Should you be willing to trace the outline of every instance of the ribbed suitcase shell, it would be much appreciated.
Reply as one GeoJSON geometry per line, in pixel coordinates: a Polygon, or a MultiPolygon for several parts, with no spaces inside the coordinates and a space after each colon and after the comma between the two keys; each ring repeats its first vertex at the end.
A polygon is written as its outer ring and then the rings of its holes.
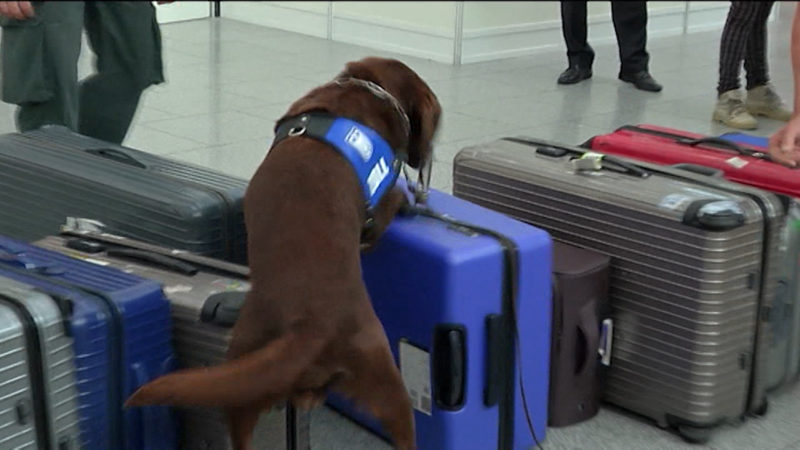
{"type": "MultiPolygon", "coordinates": [[[[109,256],[105,251],[110,247],[148,251],[152,250],[152,254],[168,253],[167,249],[108,234],[101,235],[113,243],[92,238],[90,233],[83,236],[49,236],[34,245],[96,264],[104,264],[163,284],[166,295],[170,302],[173,325],[173,343],[179,366],[184,368],[215,365],[224,361],[231,334],[232,323],[217,323],[201,320],[201,313],[209,298],[216,294],[224,292],[246,292],[250,285],[245,279],[248,271],[246,267],[227,264],[206,258],[193,258],[194,264],[200,271],[192,275],[179,272],[159,264],[140,259],[120,256],[109,256]],[[69,239],[77,239],[103,245],[104,249],[96,253],[89,253],[67,247],[69,239]]],[[[231,450],[228,429],[222,411],[214,408],[187,408],[181,411],[181,448],[187,450],[231,450]]],[[[286,419],[284,414],[273,412],[262,416],[255,430],[253,445],[257,448],[284,449],[286,419]]]]}
{"type": "Polygon", "coordinates": [[[77,391],[75,387],[75,367],[70,338],[66,335],[63,313],[54,299],[28,286],[0,276],[0,448],[7,449],[13,448],[67,450],[80,450],[81,446],[77,408],[77,391]],[[21,413],[28,411],[27,422],[20,425],[21,413]],[[37,337],[26,336],[25,328],[37,337]]]}
{"type": "Polygon", "coordinates": [[[67,216],[87,218],[102,221],[110,232],[240,263],[246,263],[246,238],[242,210],[242,200],[247,182],[206,169],[79,135],[62,127],[48,126],[39,130],[0,136],[0,203],[8,206],[0,212],[0,234],[30,241],[57,233],[67,216]]]}
{"type": "Polygon", "coordinates": [[[69,325],[73,336],[83,448],[101,450],[110,449],[170,449],[176,446],[176,424],[169,408],[163,406],[122,410],[122,403],[135,389],[156,377],[173,370],[176,364],[171,345],[171,326],[169,306],[158,283],[110,268],[88,263],[0,235],[0,275],[37,287],[42,292],[68,299],[72,304],[72,313],[69,317],[69,325]]]}
{"type": "Polygon", "coordinates": [[[652,174],[648,178],[611,170],[575,173],[567,162],[586,151],[528,137],[530,144],[501,140],[461,150],[454,161],[454,194],[548,230],[555,240],[605,253],[612,257],[610,302],[614,313],[615,337],[604,399],[652,418],[661,424],[677,426],[689,438],[693,428],[710,427],[765,407],[764,378],[765,348],[772,335],[762,315],[769,311],[776,284],[777,240],[783,215],[781,202],[774,195],[704,176],[644,163],[634,163],[652,174]],[[710,231],[682,223],[688,207],[700,200],[722,207],[739,209],[744,224],[728,231],[710,231]],[[560,156],[539,154],[536,147],[557,150],[560,156]],[[735,193],[750,190],[750,196],[735,193]]]}
{"type": "MultiPolygon", "coordinates": [[[[364,279],[374,308],[385,329],[389,343],[402,371],[406,364],[424,373],[424,367],[400,358],[401,350],[406,344],[425,352],[423,358],[430,361],[430,392],[424,393],[426,386],[407,384],[415,410],[417,446],[421,450],[523,450],[535,445],[527,424],[520,383],[522,378],[531,424],[539,441],[544,442],[547,419],[551,312],[551,239],[544,231],[436,190],[431,190],[427,205],[434,212],[499,233],[515,243],[519,266],[516,276],[510,275],[504,248],[498,239],[424,216],[397,217],[390,225],[374,250],[363,255],[362,264],[364,279]],[[499,315],[506,318],[503,323],[510,326],[506,280],[508,276],[517,283],[516,309],[521,359],[515,356],[516,342],[500,338],[493,347],[488,321],[499,315]],[[439,336],[454,331],[463,337],[464,371],[437,370],[437,362],[446,363],[447,355],[458,352],[441,343],[439,336]],[[442,404],[449,386],[459,386],[458,378],[464,382],[459,405],[442,404]],[[487,388],[497,387],[498,401],[486,402],[487,388]],[[501,370],[511,364],[509,373],[501,370]],[[423,411],[429,405],[430,415],[423,411]]],[[[328,402],[344,414],[380,433],[380,427],[341,398],[331,396],[328,402]]],[[[510,329],[502,327],[501,336],[510,329]]]]}
{"type": "MultiPolygon", "coordinates": [[[[624,126],[612,133],[594,137],[589,142],[592,148],[602,152],[662,164],[698,163],[721,171],[723,176],[729,180],[775,192],[793,195],[800,193],[797,174],[793,170],[767,160],[763,149],[766,139],[737,134],[723,136],[723,140],[685,131],[649,125],[624,126]],[[758,156],[745,156],[726,148],[729,142],[746,144],[742,151],[758,156]],[[691,146],[684,142],[689,139],[696,139],[704,143],[697,146],[691,146]],[[763,144],[757,148],[750,147],[753,141],[763,144]],[[791,183],[786,182],[787,177],[791,179],[791,183]]],[[[792,350],[797,351],[796,345],[790,345],[791,330],[800,319],[795,308],[798,292],[796,272],[800,269],[798,247],[797,224],[789,224],[781,238],[782,253],[786,257],[780,265],[776,295],[769,316],[770,325],[773,332],[765,353],[765,371],[764,384],[767,390],[773,390],[780,387],[792,376],[791,369],[792,350]]]]}

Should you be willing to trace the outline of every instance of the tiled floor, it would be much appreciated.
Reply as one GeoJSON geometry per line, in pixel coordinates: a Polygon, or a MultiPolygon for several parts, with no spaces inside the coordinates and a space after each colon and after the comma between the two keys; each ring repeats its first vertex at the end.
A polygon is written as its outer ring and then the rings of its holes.
{"type": "MultiPolygon", "coordinates": [[[[465,145],[511,134],[523,134],[575,144],[624,124],[647,122],[715,135],[730,130],[709,121],[714,102],[720,30],[683,36],[652,39],[649,45],[652,73],[665,87],[659,94],[641,92],[616,79],[618,68],[616,45],[594,45],[597,54],[593,79],[574,86],[558,86],[554,81],[566,64],[562,50],[521,58],[455,67],[408,57],[399,57],[422,75],[438,94],[445,112],[437,150],[433,186],[450,191],[451,160],[457,151],[465,145]]],[[[222,19],[174,23],[163,27],[167,83],[148,90],[125,144],[133,147],[214,168],[242,177],[250,177],[266,152],[272,136],[272,126],[290,102],[315,85],[325,81],[340,71],[346,61],[373,54],[389,54],[222,19]]],[[[679,438],[642,420],[608,407],[595,418],[577,426],[548,430],[545,449],[674,449],[686,446],[679,438]]],[[[796,387],[773,398],[768,416],[721,429],[705,449],[800,449],[800,388],[796,387]]],[[[329,411],[320,410],[313,423],[314,449],[376,449],[389,447],[329,411]]],[[[769,57],[774,84],[787,100],[791,98],[792,88],[788,50],[789,24],[785,21],[771,25],[769,57]]],[[[13,108],[0,103],[0,133],[14,131],[13,108]]],[[[780,124],[762,119],[757,134],[768,135],[780,124]]],[[[82,75],[91,69],[90,55],[83,53],[80,66],[82,75]]]]}

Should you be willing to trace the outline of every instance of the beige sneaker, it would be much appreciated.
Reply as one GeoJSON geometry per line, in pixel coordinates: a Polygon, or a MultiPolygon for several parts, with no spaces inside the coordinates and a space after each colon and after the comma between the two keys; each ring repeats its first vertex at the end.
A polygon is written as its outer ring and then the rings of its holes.
{"type": "Polygon", "coordinates": [[[738,90],[730,90],[722,94],[719,98],[712,117],[716,121],[733,128],[744,129],[756,129],[758,124],[755,118],[746,109],[743,99],[743,93],[738,90]]]}
{"type": "Polygon", "coordinates": [[[792,111],[788,110],[781,99],[771,86],[768,84],[748,90],[747,97],[745,104],[747,111],[753,115],[761,115],[775,120],[788,121],[792,115],[792,111]]]}

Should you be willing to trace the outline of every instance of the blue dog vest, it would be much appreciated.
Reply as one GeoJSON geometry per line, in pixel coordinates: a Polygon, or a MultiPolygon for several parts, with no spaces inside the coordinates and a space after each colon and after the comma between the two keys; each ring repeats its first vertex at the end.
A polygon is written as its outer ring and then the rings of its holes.
{"type": "Polygon", "coordinates": [[[277,127],[273,146],[284,139],[294,136],[304,136],[316,139],[333,147],[348,161],[355,172],[361,186],[369,210],[375,207],[383,196],[393,187],[399,175],[402,162],[396,155],[388,143],[373,129],[350,119],[314,113],[307,113],[286,120],[277,127]]]}

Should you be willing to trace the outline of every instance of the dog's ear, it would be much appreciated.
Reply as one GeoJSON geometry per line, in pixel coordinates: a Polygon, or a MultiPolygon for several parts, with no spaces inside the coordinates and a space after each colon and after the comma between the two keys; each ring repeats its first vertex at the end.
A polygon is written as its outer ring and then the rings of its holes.
{"type": "Polygon", "coordinates": [[[432,156],[433,149],[432,144],[434,136],[437,130],[441,116],[441,107],[439,101],[428,87],[420,80],[422,87],[415,87],[418,91],[413,97],[415,98],[410,111],[408,111],[411,132],[410,135],[408,151],[408,164],[413,168],[418,169],[422,163],[429,160],[432,156]]]}

